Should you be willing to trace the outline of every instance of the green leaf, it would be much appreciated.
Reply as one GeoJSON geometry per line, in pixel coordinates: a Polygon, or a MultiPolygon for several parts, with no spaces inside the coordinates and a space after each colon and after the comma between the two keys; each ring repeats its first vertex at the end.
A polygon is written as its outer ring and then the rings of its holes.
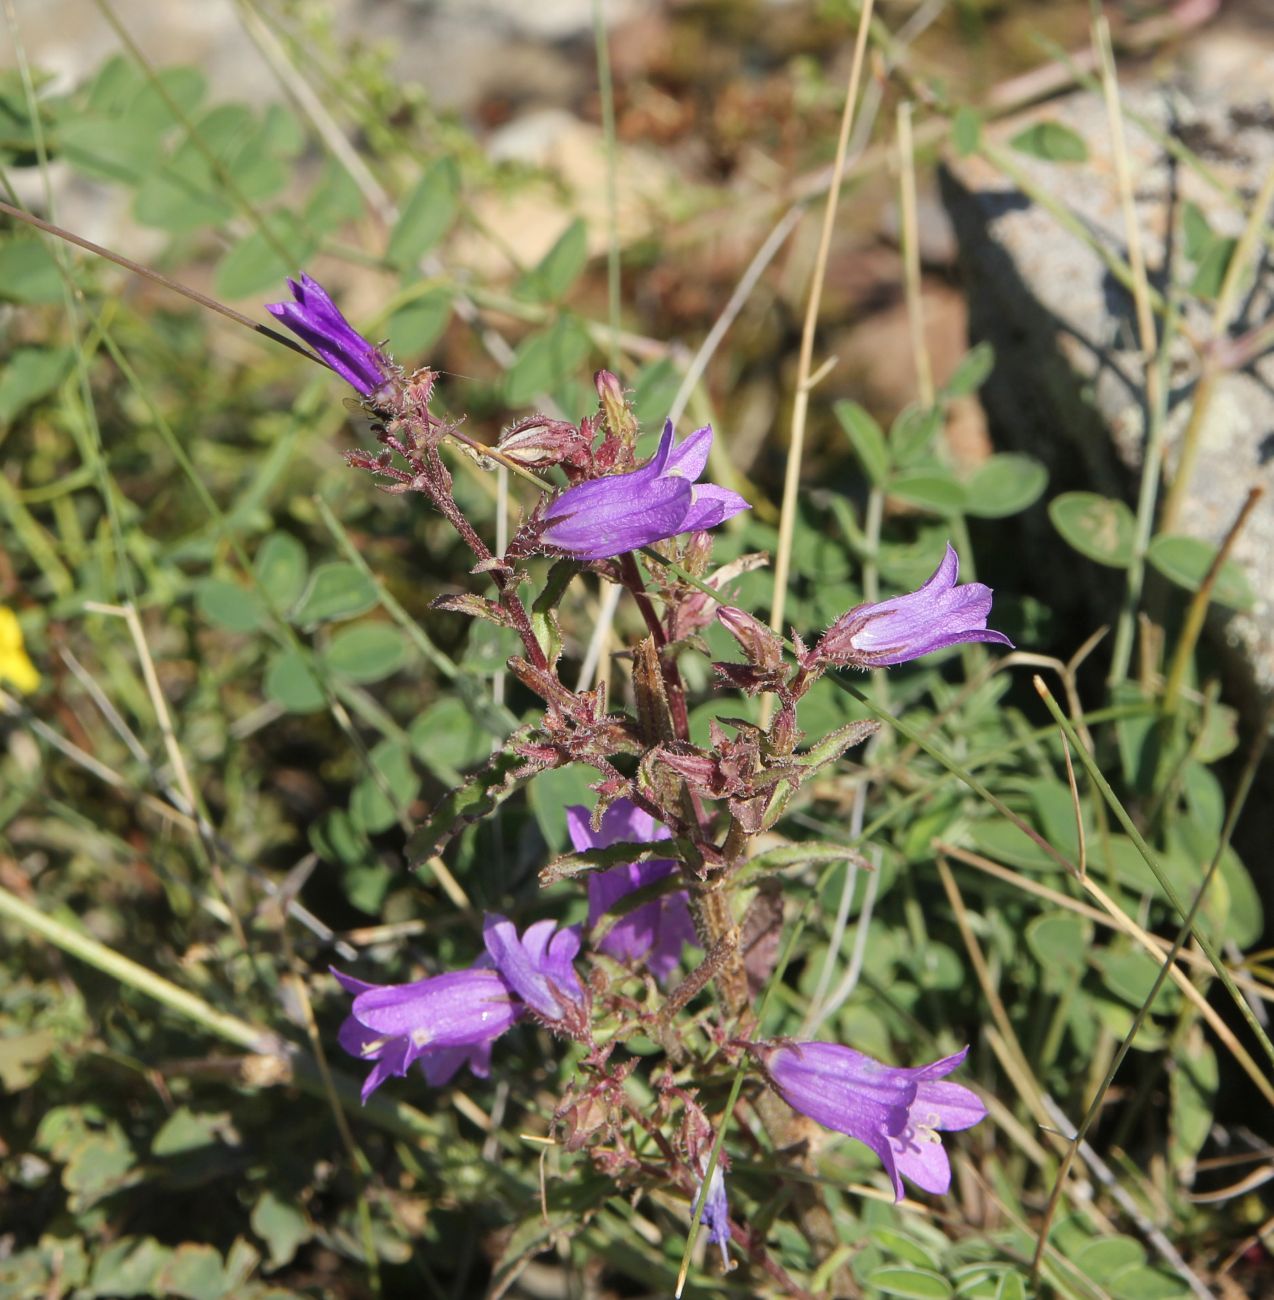
{"type": "MultiPolygon", "coordinates": [[[[1161,534],[1152,540],[1147,552],[1148,561],[1162,574],[1175,584],[1193,592],[1198,591],[1217,553],[1217,547],[1200,539],[1179,535],[1161,534]]],[[[1244,570],[1232,560],[1227,559],[1222,566],[1212,592],[1215,602],[1239,610],[1249,610],[1254,604],[1256,598],[1244,570]]]]}
{"type": "Polygon", "coordinates": [[[1182,227],[1185,256],[1192,262],[1197,262],[1204,256],[1217,237],[1212,229],[1202,208],[1195,201],[1187,200],[1182,206],[1182,227]]]}
{"type": "Polygon", "coordinates": [[[396,742],[387,740],[378,744],[371,752],[372,764],[388,788],[388,795],[371,773],[358,782],[351,796],[350,813],[355,826],[371,835],[386,830],[397,822],[399,808],[405,809],[419,793],[420,782],[407,747],[396,742]]]}
{"type": "Polygon", "coordinates": [[[275,287],[311,257],[317,246],[316,238],[290,213],[282,211],[269,214],[264,220],[262,228],[247,235],[232,247],[218,266],[215,278],[216,292],[223,298],[238,299],[250,297],[275,287]]]}
{"type": "Polygon", "coordinates": [[[1187,1283],[1175,1273],[1143,1265],[1121,1274],[1109,1284],[1109,1294],[1112,1300],[1185,1300],[1191,1293],[1187,1283]]]}
{"type": "Polygon", "coordinates": [[[515,296],[525,300],[557,302],[564,298],[586,265],[588,256],[586,223],[577,217],[566,228],[540,262],[523,276],[515,290],[515,296]]]}
{"type": "Polygon", "coordinates": [[[54,391],[70,369],[74,358],[74,351],[68,347],[23,346],[12,349],[0,370],[0,426],[8,425],[23,411],[54,391]]]}
{"type": "Polygon", "coordinates": [[[1002,1275],[997,1286],[995,1294],[995,1300],[1026,1300],[1027,1294],[1022,1275],[1013,1270],[1002,1275]]]}
{"type": "Polygon", "coordinates": [[[172,1253],[152,1238],[125,1237],[117,1240],[104,1247],[94,1262],[89,1284],[89,1294],[96,1296],[123,1297],[151,1297],[162,1294],[157,1285],[160,1271],[172,1253]]]}
{"type": "Polygon", "coordinates": [[[552,326],[529,335],[518,347],[514,361],[505,377],[505,398],[511,405],[520,406],[553,389],[562,381],[573,376],[591,352],[591,340],[581,325],[570,316],[560,316],[552,326]]]}
{"type": "Polygon", "coordinates": [[[1048,473],[1043,464],[1029,455],[1018,453],[1000,453],[992,456],[979,467],[965,484],[967,513],[977,518],[1001,518],[1017,513],[1029,507],[1042,495],[1047,485],[1048,473]]]}
{"type": "Polygon", "coordinates": [[[977,850],[999,861],[1033,871],[1057,870],[1060,865],[1034,841],[1013,823],[1003,818],[992,818],[974,823],[969,832],[971,841],[977,850]]]}
{"type": "Polygon", "coordinates": [[[528,795],[530,805],[545,841],[554,852],[560,852],[569,841],[565,819],[565,808],[571,805],[580,805],[591,809],[597,798],[590,788],[590,782],[596,779],[588,770],[579,765],[572,765],[567,767],[547,770],[536,775],[530,784],[528,795]]]}
{"type": "Polygon", "coordinates": [[[1024,154],[1050,162],[1085,162],[1088,158],[1088,150],[1082,137],[1069,127],[1055,121],[1041,121],[1021,131],[1010,140],[1010,145],[1024,154]]]}
{"type": "Polygon", "coordinates": [[[890,497],[920,508],[944,515],[959,514],[964,508],[967,499],[963,488],[951,475],[939,470],[905,472],[897,475],[890,481],[887,490],[890,497]]]}
{"type": "Polygon", "coordinates": [[[304,587],[308,569],[307,557],[303,544],[290,533],[276,532],[267,536],[257,549],[252,565],[259,585],[277,610],[286,611],[295,603],[304,587]]]}
{"type": "Polygon", "coordinates": [[[1088,948],[1092,938],[1092,924],[1088,919],[1066,911],[1051,911],[1035,917],[1027,926],[1025,934],[1027,944],[1043,971],[1047,985],[1055,990],[1068,981],[1078,977],[1085,967],[1088,948]]]}
{"type": "Polygon", "coordinates": [[[957,110],[952,123],[952,141],[958,157],[968,157],[975,153],[980,146],[981,126],[981,118],[977,111],[967,105],[963,105],[957,110]]]}
{"type": "Polygon", "coordinates": [[[437,701],[416,718],[409,730],[413,750],[420,761],[432,769],[436,763],[457,770],[469,768],[489,757],[493,739],[489,731],[479,723],[461,699],[448,694],[437,701]]]}
{"type": "Polygon", "coordinates": [[[248,633],[258,629],[266,622],[267,612],[256,593],[239,583],[214,578],[200,580],[195,589],[195,605],[201,616],[209,623],[235,633],[248,633]]]}
{"type": "Polygon", "coordinates": [[[363,197],[357,185],[342,165],[332,157],[327,162],[306,203],[306,217],[310,228],[319,234],[327,234],[358,218],[363,213],[363,197]]]}
{"type": "Polygon", "coordinates": [[[916,1269],[899,1266],[887,1266],[871,1270],[866,1279],[868,1285],[890,1296],[904,1297],[908,1300],[945,1300],[953,1294],[950,1284],[939,1274],[927,1269],[916,1269]]]}
{"type": "Polygon", "coordinates": [[[229,1112],[195,1112],[184,1106],[179,1106],[164,1122],[152,1141],[150,1154],[157,1159],[178,1156],[217,1144],[221,1133],[226,1131],[229,1125],[229,1112]]]}
{"type": "Polygon", "coordinates": [[[644,430],[661,429],[680,387],[681,374],[671,360],[665,357],[644,366],[638,373],[633,385],[632,404],[640,428],[644,430]]]}
{"type": "Polygon", "coordinates": [[[408,648],[402,632],[389,623],[370,622],[343,628],[335,632],[322,653],[322,660],[328,669],[355,682],[368,683],[380,681],[398,671],[407,660],[408,648]]]}
{"type": "Polygon", "coordinates": [[[987,342],[981,342],[974,346],[961,360],[943,388],[944,393],[948,398],[967,396],[980,389],[994,368],[995,355],[993,346],[987,342]]]}
{"type": "Polygon", "coordinates": [[[415,357],[433,345],[447,328],[452,310],[452,297],[446,290],[439,289],[428,292],[401,307],[390,316],[385,328],[389,343],[389,350],[395,357],[404,360],[415,357]]]}
{"type": "Polygon", "coordinates": [[[1086,1244],[1071,1257],[1087,1279],[1104,1286],[1119,1274],[1144,1263],[1147,1254],[1139,1242],[1126,1236],[1099,1238],[1086,1244]]]}
{"type": "MultiPolygon", "coordinates": [[[[1160,964],[1141,949],[1132,950],[1106,949],[1095,956],[1095,963],[1100,970],[1105,987],[1117,997],[1135,1008],[1144,1004],[1152,989],[1160,971],[1160,964]]],[[[1179,1000],[1179,994],[1170,980],[1160,986],[1150,1010],[1157,1013],[1170,1013],[1179,1000]]]]}
{"type": "MultiPolygon", "coordinates": [[[[484,766],[461,786],[451,791],[437,803],[410,839],[407,850],[410,861],[415,868],[437,853],[467,826],[487,816],[530,779],[524,759],[513,750],[515,743],[528,739],[529,729],[513,733],[505,747],[492,756],[484,766]]],[[[575,767],[561,770],[574,772],[575,767]]],[[[562,816],[560,805],[557,813],[562,816]]]]}
{"type": "Polygon", "coordinates": [[[252,1229],[266,1245],[269,1252],[268,1270],[277,1269],[291,1263],[299,1246],[313,1237],[313,1229],[304,1215],[296,1206],[277,1197],[273,1191],[267,1189],[258,1199],[252,1211],[250,1220],[252,1229]]]}
{"type": "Polygon", "coordinates": [[[1135,520],[1131,510],[1124,502],[1089,492],[1067,492],[1056,497],[1049,503],[1048,513],[1055,528],[1073,548],[1094,561],[1115,568],[1127,568],[1132,559],[1135,530],[1135,520]]]}
{"type": "Polygon", "coordinates": [[[852,446],[859,461],[872,484],[878,487],[884,486],[889,473],[889,450],[884,434],[879,425],[863,406],[853,401],[840,401],[835,404],[834,411],[852,446]]]}
{"type": "Polygon", "coordinates": [[[311,628],[322,622],[351,618],[373,607],[377,601],[376,587],[361,570],[346,562],[338,561],[324,563],[316,566],[298,606],[291,616],[293,621],[302,627],[311,628]]]}
{"type": "Polygon", "coordinates": [[[1205,300],[1215,300],[1219,295],[1237,244],[1236,238],[1215,238],[1198,263],[1195,274],[1190,285],[1191,292],[1205,300]]]}
{"type": "Polygon", "coordinates": [[[28,304],[61,302],[63,298],[63,283],[57,262],[51,249],[44,239],[20,236],[0,243],[0,300],[28,304]]]}
{"type": "Polygon", "coordinates": [[[188,1300],[222,1300],[228,1293],[232,1281],[226,1276],[221,1255],[210,1245],[185,1241],[174,1250],[162,1270],[156,1286],[156,1293],[188,1300]]]}
{"type": "Polygon", "coordinates": [[[896,1256],[906,1262],[927,1269],[935,1264],[932,1253],[915,1240],[901,1233],[885,1227],[873,1227],[871,1235],[873,1241],[878,1248],[896,1256]]]}
{"type": "Polygon", "coordinates": [[[289,650],[274,654],[267,666],[263,688],[266,697],[292,713],[312,713],[326,708],[326,698],[318,678],[306,657],[299,651],[289,650]]]}
{"type": "Polygon", "coordinates": [[[941,428],[943,417],[941,409],[936,406],[924,407],[918,404],[912,404],[903,410],[895,420],[891,428],[888,441],[892,459],[897,466],[909,466],[929,454],[935,439],[941,428]]]}
{"type": "Polygon", "coordinates": [[[1175,1067],[1170,1075],[1171,1121],[1168,1128],[1171,1138],[1172,1164],[1178,1168],[1191,1163],[1198,1155],[1212,1128],[1219,1076],[1216,1052],[1197,1025],[1190,1028],[1188,1042],[1176,1056],[1175,1067]]]}
{"type": "Polygon", "coordinates": [[[444,236],[454,221],[458,205],[460,178],[458,167],[452,158],[443,158],[428,168],[406,201],[389,239],[387,259],[395,267],[404,268],[415,265],[423,254],[444,236]]]}

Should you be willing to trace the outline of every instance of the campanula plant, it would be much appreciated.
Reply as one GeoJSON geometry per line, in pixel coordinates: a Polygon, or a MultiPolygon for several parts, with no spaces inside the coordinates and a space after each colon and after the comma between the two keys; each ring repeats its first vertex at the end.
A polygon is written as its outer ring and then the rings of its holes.
{"type": "MultiPolygon", "coordinates": [[[[576,763],[590,770],[596,803],[562,810],[573,850],[544,868],[544,882],[577,881],[588,899],[584,932],[541,918],[520,934],[511,919],[488,915],[483,927],[484,952],[473,966],[382,989],[338,974],[353,1001],[339,1040],[346,1051],[373,1064],[364,1095],[419,1062],[427,1085],[448,1085],[463,1064],[482,1077],[493,1070],[492,1043],[527,1020],[577,1044],[578,1065],[550,1118],[550,1135],[626,1188],[662,1183],[701,1205],[706,1232],[730,1268],[732,1243],[760,1250],[749,1229],[731,1216],[726,1181],[730,1148],[716,1140],[721,1122],[697,1098],[721,1068],[745,1071],[779,1105],[756,1103],[771,1142],[787,1144],[799,1115],[860,1141],[876,1153],[897,1199],[905,1178],[932,1195],[948,1191],[951,1167],[938,1134],[976,1125],[986,1108],[970,1088],[943,1080],[964,1061],[967,1048],[924,1067],[888,1066],[847,1043],[759,1039],[751,1000],[757,981],[773,969],[773,943],[760,966],[745,959],[733,898],[764,838],[804,786],[873,734],[874,722],[849,722],[813,747],[803,747],[800,706],[819,679],[842,668],[895,666],[962,642],[1012,643],[987,625],[992,592],[979,582],[958,587],[958,560],[949,543],[933,576],[916,591],[850,609],[815,640],[795,629],[790,643],[745,610],[726,604],[710,570],[711,531],[749,508],[742,495],[702,480],[714,432],[705,425],[677,443],[669,420],[649,461],[635,464],[637,421],[615,375],[597,375],[598,410],[575,425],[541,416],[519,421],[486,456],[534,476],[539,493],[501,555],[458,507],[441,450],[458,426],[432,413],[435,377],[429,370],[409,375],[350,327],[321,287],[303,276],[292,303],[270,308],[361,394],[383,450],[349,452],[349,463],[386,481],[392,491],[419,493],[452,524],[495,592],[442,597],[437,607],[494,622],[514,633],[522,646],[506,667],[541,704],[542,718],[513,734],[501,761],[503,790],[576,763]],[[563,678],[555,610],[587,570],[629,592],[645,630],[630,647],[632,709],[615,708],[604,689],[575,690],[563,678]],[[768,724],[713,722],[707,746],[692,740],[680,659],[714,615],[742,651],[742,661],[714,663],[720,684],[778,704],[768,724]],[[658,1044],[668,1060],[650,1079],[659,1101],[650,1117],[634,1115],[625,1082],[638,1062],[625,1048],[639,1035],[658,1044]],[[653,588],[643,577],[634,554],[654,547],[666,567],[653,588]],[[537,556],[551,561],[555,577],[530,605],[537,556]]],[[[457,829],[451,815],[427,819],[412,843],[421,854],[442,853],[457,829]]],[[[485,777],[479,773],[464,801],[482,813],[485,777]]]]}

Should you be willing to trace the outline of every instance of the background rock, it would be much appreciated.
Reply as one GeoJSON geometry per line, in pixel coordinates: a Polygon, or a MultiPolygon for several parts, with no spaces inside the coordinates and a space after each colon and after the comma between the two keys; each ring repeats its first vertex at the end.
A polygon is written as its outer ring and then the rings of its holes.
{"type": "MultiPolygon", "coordinates": [[[[1145,429],[1144,372],[1132,300],[1091,247],[1069,233],[980,156],[952,162],[943,177],[944,195],[956,228],[974,338],[993,342],[998,364],[982,396],[998,437],[1050,464],[1052,492],[1081,488],[1130,497],[1140,463],[1145,429]]],[[[1181,232],[1184,204],[1195,203],[1218,236],[1237,236],[1274,159],[1270,78],[1274,44],[1247,31],[1240,41],[1223,30],[1199,40],[1165,82],[1125,86],[1125,128],[1141,232],[1152,284],[1189,286],[1196,270],[1185,258],[1181,232]],[[1134,115],[1193,150],[1211,178],[1171,158],[1161,142],[1127,116],[1134,115]]],[[[1233,553],[1258,593],[1255,609],[1225,622],[1226,644],[1240,651],[1246,682],[1268,691],[1274,684],[1274,357],[1269,351],[1244,370],[1223,376],[1203,422],[1199,450],[1175,531],[1219,542],[1253,485],[1267,489],[1233,553]]],[[[1097,93],[1077,93],[990,132],[999,147],[1035,121],[1057,121],[1077,132],[1088,146],[1088,162],[1068,165],[1012,154],[1030,180],[1065,204],[1104,245],[1126,259],[1126,242],[1104,102],[1097,93]]],[[[1200,371],[1198,349],[1180,335],[1172,346],[1166,479],[1174,477],[1200,371]]],[[[1248,269],[1229,337],[1236,337],[1269,319],[1274,301],[1274,277],[1266,244],[1255,275],[1248,269]]],[[[1118,576],[1091,564],[1052,565],[1048,577],[1072,595],[1118,576]]],[[[1190,297],[1183,326],[1200,343],[1213,339],[1212,305],[1190,297]]],[[[1029,542],[1055,555],[1063,545],[1040,514],[1029,542]]]]}

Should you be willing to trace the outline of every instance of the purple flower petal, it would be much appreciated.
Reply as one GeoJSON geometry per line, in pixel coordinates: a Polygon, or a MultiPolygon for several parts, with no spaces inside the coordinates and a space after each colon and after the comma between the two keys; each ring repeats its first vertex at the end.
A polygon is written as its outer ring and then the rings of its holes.
{"type": "Polygon", "coordinates": [[[529,1006],[548,1021],[561,1021],[569,1011],[562,998],[580,1007],[585,995],[571,963],[579,948],[579,936],[568,929],[555,935],[555,922],[548,920],[534,924],[519,938],[514,924],[505,918],[489,915],[484,919],[484,942],[499,974],[529,1006]]]}
{"type": "Polygon", "coordinates": [[[473,969],[450,972],[406,985],[375,988],[359,994],[354,999],[353,1014],[362,1025],[385,1036],[406,1035],[420,1045],[447,1047],[470,1045],[500,1035],[516,1021],[519,1012],[510,995],[510,985],[492,970],[473,969]]]}
{"type": "MultiPolygon", "coordinates": [[[[698,943],[684,890],[648,902],[616,920],[598,944],[598,949],[620,961],[631,962],[644,959],[653,976],[663,983],[680,961],[683,945],[698,943]]],[[[593,832],[588,810],[577,805],[566,809],[567,827],[576,851],[622,843],[654,843],[670,838],[671,832],[627,799],[617,799],[605,810],[599,832],[593,832]]],[[[588,876],[589,911],[588,924],[591,929],[627,894],[668,876],[676,868],[673,859],[655,859],[646,862],[620,865],[588,876]]]]}
{"type": "Polygon", "coordinates": [[[985,628],[992,601],[992,590],[979,582],[957,587],[958,557],[948,542],[944,557],[932,576],[916,591],[882,601],[855,607],[833,623],[816,646],[815,656],[826,663],[867,668],[895,665],[964,642],[986,642],[1013,646],[1004,634],[985,628]]]}
{"type": "Polygon", "coordinates": [[[541,542],[545,547],[586,561],[613,557],[682,533],[713,527],[749,506],[738,494],[710,485],[694,486],[705,468],[713,436],[710,425],[697,430],[675,448],[671,422],[667,422],[654,457],[638,469],[580,483],[562,492],[545,508],[541,542]]]}
{"type": "Polygon", "coordinates": [[[388,383],[395,376],[393,367],[376,347],[354,330],[319,283],[303,273],[299,284],[293,280],[287,281],[295,301],[267,304],[267,309],[312,348],[324,362],[362,395],[367,396],[388,383]]]}
{"type": "Polygon", "coordinates": [[[970,1089],[936,1081],[962,1063],[968,1049],[916,1069],[888,1066],[852,1049],[831,1043],[807,1042],[766,1048],[763,1053],[771,1080],[790,1106],[821,1124],[863,1142],[877,1155],[892,1181],[897,1199],[904,1197],[903,1175],[925,1190],[941,1194],[950,1186],[949,1160],[942,1148],[939,1132],[970,1127],[985,1116],[985,1107],[970,1089]]]}

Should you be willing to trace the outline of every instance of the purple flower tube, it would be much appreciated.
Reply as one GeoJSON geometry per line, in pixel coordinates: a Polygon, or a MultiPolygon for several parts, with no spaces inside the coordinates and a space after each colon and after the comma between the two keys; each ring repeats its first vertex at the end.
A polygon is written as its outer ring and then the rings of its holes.
{"type": "Polygon", "coordinates": [[[1008,636],[985,627],[992,603],[992,589],[976,581],[957,588],[958,556],[948,542],[945,555],[932,576],[916,591],[872,604],[858,605],[832,623],[814,650],[814,658],[830,664],[872,668],[899,664],[962,642],[989,642],[1013,647],[1008,636]]]}
{"type": "Polygon", "coordinates": [[[586,481],[569,488],[547,505],[540,541],[545,548],[588,561],[611,558],[682,533],[710,529],[750,506],[739,494],[716,485],[697,483],[706,466],[713,437],[711,426],[700,427],[674,448],[672,422],[667,421],[655,457],[636,470],[586,481]]]}
{"type": "Polygon", "coordinates": [[[294,301],[268,304],[266,309],[310,346],[325,363],[364,397],[378,390],[395,377],[394,368],[379,350],[352,327],[320,284],[306,274],[302,274],[300,281],[288,280],[294,301]]]}
{"type": "Polygon", "coordinates": [[[971,1089],[939,1081],[963,1062],[968,1049],[919,1068],[891,1067],[850,1048],[826,1042],[796,1042],[780,1045],[759,1045],[758,1050],[774,1086],[787,1103],[820,1124],[861,1141],[877,1155],[893,1183],[896,1199],[904,1198],[903,1176],[934,1195],[947,1193],[952,1171],[938,1133],[970,1128],[986,1116],[986,1107],[971,1089]]]}
{"type": "MultiPolygon", "coordinates": [[[[616,920],[597,946],[599,950],[623,962],[644,960],[653,975],[663,983],[680,960],[683,944],[698,944],[685,890],[679,891],[646,903],[616,920]]],[[[567,827],[575,850],[606,847],[620,842],[651,843],[670,838],[672,833],[627,799],[616,799],[603,814],[600,831],[593,832],[588,809],[576,805],[566,808],[567,827]]],[[[588,875],[589,910],[587,923],[591,929],[623,896],[670,875],[676,867],[672,859],[660,859],[618,866],[588,875]]]]}

